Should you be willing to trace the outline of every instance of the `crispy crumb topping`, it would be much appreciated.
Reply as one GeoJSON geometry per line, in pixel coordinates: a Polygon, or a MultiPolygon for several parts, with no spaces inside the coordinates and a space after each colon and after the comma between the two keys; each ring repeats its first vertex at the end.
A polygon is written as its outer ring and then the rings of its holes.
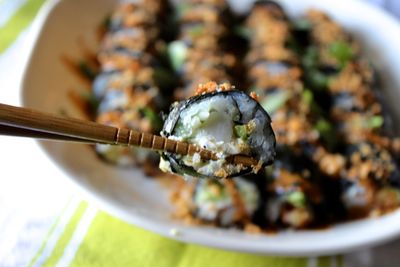
{"type": "Polygon", "coordinates": [[[195,95],[200,95],[217,91],[230,91],[236,88],[229,83],[216,84],[218,83],[211,81],[204,84],[199,84],[196,90],[195,95]]]}

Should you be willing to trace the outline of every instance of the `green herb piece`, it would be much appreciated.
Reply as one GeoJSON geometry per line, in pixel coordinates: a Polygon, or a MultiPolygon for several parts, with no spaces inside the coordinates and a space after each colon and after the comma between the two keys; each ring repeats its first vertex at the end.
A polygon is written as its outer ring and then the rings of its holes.
{"type": "Polygon", "coordinates": [[[381,116],[376,115],[371,117],[366,120],[366,125],[364,125],[368,128],[375,129],[373,128],[378,128],[382,127],[382,126],[384,122],[384,118],[381,116]]]}
{"type": "Polygon", "coordinates": [[[82,60],[78,63],[78,67],[81,73],[90,80],[93,80],[96,76],[96,71],[95,71],[90,67],[88,63],[82,60]]]}
{"type": "Polygon", "coordinates": [[[334,139],[335,137],[334,129],[331,123],[328,121],[324,119],[319,119],[316,124],[315,127],[315,128],[319,133],[322,137],[324,139],[327,141],[334,139]]]}
{"type": "Polygon", "coordinates": [[[316,130],[320,132],[321,133],[326,133],[330,131],[332,131],[333,127],[332,126],[328,121],[324,119],[320,119],[315,126],[316,130]]]}
{"type": "Polygon", "coordinates": [[[338,60],[342,67],[353,57],[353,51],[350,45],[347,43],[340,41],[338,41],[331,44],[330,45],[328,49],[329,49],[329,53],[338,60]]]}
{"type": "Polygon", "coordinates": [[[273,113],[277,110],[284,105],[289,98],[289,94],[287,92],[283,91],[279,91],[275,93],[267,96],[265,100],[261,102],[262,107],[269,113],[273,113]]]}
{"type": "Polygon", "coordinates": [[[246,125],[235,125],[234,127],[235,135],[245,141],[248,139],[249,135],[246,125]]]}
{"type": "Polygon", "coordinates": [[[149,120],[154,130],[155,131],[159,131],[162,127],[162,119],[157,115],[155,111],[148,107],[144,107],[139,110],[142,115],[149,120]]]}
{"type": "Polygon", "coordinates": [[[195,201],[198,203],[202,203],[213,202],[219,201],[228,200],[230,197],[226,189],[223,185],[223,184],[217,181],[210,181],[204,180],[200,186],[199,190],[197,190],[197,193],[195,197],[195,201]]]}
{"type": "Polygon", "coordinates": [[[252,133],[256,127],[254,120],[250,120],[247,124],[241,125],[238,124],[234,126],[234,131],[235,135],[245,141],[247,141],[247,140],[252,133]]]}
{"type": "Polygon", "coordinates": [[[288,202],[297,208],[302,208],[306,207],[306,203],[307,203],[305,194],[303,192],[299,191],[295,191],[290,193],[286,196],[287,203],[288,202]]]}
{"type": "Polygon", "coordinates": [[[309,90],[307,89],[303,91],[302,96],[302,101],[308,105],[309,105],[309,106],[313,104],[314,97],[312,92],[309,90]]]}
{"type": "Polygon", "coordinates": [[[183,42],[179,41],[172,41],[168,46],[168,51],[169,59],[174,70],[177,72],[181,69],[185,61],[187,54],[187,48],[185,44],[183,42]]]}

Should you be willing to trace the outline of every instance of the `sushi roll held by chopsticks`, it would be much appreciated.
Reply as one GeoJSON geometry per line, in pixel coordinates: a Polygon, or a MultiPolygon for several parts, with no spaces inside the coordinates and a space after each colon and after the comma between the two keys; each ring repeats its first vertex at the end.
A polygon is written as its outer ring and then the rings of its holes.
{"type": "Polygon", "coordinates": [[[195,96],[172,105],[170,112],[165,121],[161,135],[177,141],[183,141],[194,144],[200,147],[211,151],[217,156],[214,160],[203,161],[198,153],[183,156],[169,153],[162,153],[160,167],[163,171],[176,173],[186,176],[197,177],[228,178],[252,172],[256,173],[263,165],[271,164],[275,155],[275,136],[270,124],[271,120],[267,113],[256,100],[242,91],[234,90],[234,87],[227,83],[218,85],[214,82],[199,85],[195,96]],[[258,163],[250,167],[228,161],[231,155],[244,155],[253,157],[258,163]]]}

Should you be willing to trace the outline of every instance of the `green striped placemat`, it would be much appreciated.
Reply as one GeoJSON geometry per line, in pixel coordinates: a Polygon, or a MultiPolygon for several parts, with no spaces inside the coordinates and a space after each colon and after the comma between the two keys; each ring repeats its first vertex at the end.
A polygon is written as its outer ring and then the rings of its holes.
{"type": "Polygon", "coordinates": [[[23,30],[29,25],[37,13],[42,4],[46,1],[44,0],[27,0],[18,10],[0,29],[0,53],[4,52],[8,46],[10,46],[16,39],[21,32],[23,30]]]}
{"type": "MultiPolygon", "coordinates": [[[[57,219],[55,224],[51,228],[49,234],[45,237],[41,248],[32,260],[30,266],[94,266],[115,266],[172,267],[201,267],[205,266],[236,267],[277,267],[281,266],[296,267],[310,266],[310,258],[298,258],[255,255],[229,251],[225,251],[192,244],[188,244],[172,240],[131,225],[104,212],[95,210],[86,201],[81,201],[76,207],[68,222],[64,225],[64,230],[58,234],[57,241],[48,254],[42,261],[38,262],[45,252],[50,238],[55,234],[54,230],[62,219],[57,219]],[[75,244],[74,240],[80,240],[75,244]],[[67,255],[72,251],[73,255],[67,255]]],[[[319,267],[331,266],[333,260],[338,267],[342,266],[341,257],[321,257],[313,260],[315,262],[311,265],[319,267]]],[[[65,216],[64,212],[60,217],[65,216]]]]}

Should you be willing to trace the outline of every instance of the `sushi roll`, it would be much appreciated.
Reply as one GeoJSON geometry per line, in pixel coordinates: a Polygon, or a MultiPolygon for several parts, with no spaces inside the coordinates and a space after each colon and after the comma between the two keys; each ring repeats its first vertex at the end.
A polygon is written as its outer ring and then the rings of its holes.
{"type": "Polygon", "coordinates": [[[339,74],[329,82],[328,87],[329,92],[333,101],[330,111],[330,115],[337,125],[338,133],[343,136],[346,141],[350,143],[357,143],[366,140],[373,135],[378,136],[384,134],[383,128],[384,120],[383,108],[375,92],[369,83],[363,77],[359,70],[351,64],[341,70],[339,74]]]}
{"type": "Polygon", "coordinates": [[[176,11],[177,24],[179,27],[179,34],[177,39],[169,44],[168,48],[168,52],[171,64],[176,73],[181,79],[181,87],[174,92],[175,99],[180,100],[193,96],[198,84],[205,83],[209,81],[216,81],[217,83],[234,82],[233,78],[237,68],[238,62],[235,56],[227,51],[227,39],[230,35],[228,24],[232,16],[226,1],[193,0],[178,4],[176,11]]]}
{"type": "Polygon", "coordinates": [[[203,179],[198,181],[193,196],[193,215],[198,218],[206,222],[212,222],[222,226],[228,226],[236,223],[248,221],[252,216],[259,206],[260,194],[255,184],[238,176],[231,181],[226,182],[222,182],[214,180],[203,179]]]}
{"type": "MultiPolygon", "coordinates": [[[[138,90],[137,91],[128,89],[132,92],[126,92],[119,90],[110,91],[101,101],[98,110],[96,121],[100,123],[116,127],[123,128],[137,129],[144,132],[157,132],[161,129],[162,121],[156,112],[155,97],[154,93],[158,90],[147,89],[146,91],[138,90]]],[[[141,164],[150,161],[157,162],[158,158],[157,153],[138,148],[97,144],[96,151],[102,158],[111,163],[123,166],[131,166],[134,164],[141,164]]]]}
{"type": "Polygon", "coordinates": [[[391,142],[385,127],[386,117],[383,106],[380,102],[380,94],[373,67],[360,55],[360,48],[357,42],[335,22],[322,12],[315,10],[310,10],[306,16],[309,26],[309,39],[302,62],[306,75],[306,84],[317,94],[326,100],[325,112],[329,114],[330,122],[341,142],[338,151],[342,154],[330,155],[325,152],[314,154],[319,160],[320,171],[328,175],[331,184],[339,185],[338,198],[345,212],[345,218],[357,218],[382,214],[399,205],[399,192],[398,188],[400,175],[394,154],[390,150],[391,142]]]}
{"type": "Polygon", "coordinates": [[[317,134],[313,129],[309,119],[310,110],[302,98],[304,91],[301,80],[301,71],[297,55],[287,46],[291,37],[290,24],[282,8],[276,3],[269,1],[258,1],[252,7],[244,25],[249,33],[249,50],[245,58],[245,63],[247,67],[247,79],[250,87],[259,95],[260,103],[268,112],[271,116],[278,144],[277,151],[277,157],[274,166],[268,167],[264,174],[266,181],[264,215],[267,226],[273,228],[280,227],[303,228],[314,222],[315,217],[310,205],[306,188],[314,186],[305,175],[310,173],[305,171],[296,170],[292,168],[302,164],[296,163],[292,157],[285,159],[296,149],[304,143],[313,144],[317,142],[317,134]]]}
{"type": "Polygon", "coordinates": [[[286,43],[288,38],[290,34],[290,25],[287,17],[283,9],[279,4],[272,1],[267,1],[264,0],[255,2],[249,14],[246,19],[246,27],[250,32],[250,47],[261,47],[266,44],[281,45],[286,43]]]}
{"type": "Polygon", "coordinates": [[[199,154],[180,156],[163,152],[161,166],[168,171],[194,177],[204,177],[223,178],[236,176],[255,171],[262,165],[272,163],[275,153],[275,137],[270,125],[271,121],[265,110],[252,98],[243,92],[234,90],[227,84],[218,85],[211,82],[202,89],[208,92],[193,97],[175,104],[166,119],[161,134],[171,139],[189,142],[214,152],[217,156],[218,160],[202,161],[199,154]],[[238,154],[249,155],[259,161],[259,166],[252,168],[231,164],[226,159],[231,155],[238,154]]]}
{"type": "Polygon", "coordinates": [[[265,176],[267,187],[265,205],[265,217],[268,227],[279,227],[302,228],[320,224],[324,222],[333,216],[337,217],[336,210],[328,212],[324,210],[323,206],[338,206],[332,205],[337,199],[339,195],[339,186],[338,178],[345,163],[344,157],[336,153],[331,153],[327,146],[334,145],[333,139],[335,135],[325,111],[317,104],[313,90],[305,89],[303,82],[303,71],[301,63],[301,58],[293,46],[293,33],[291,24],[283,10],[278,4],[268,1],[259,1],[254,4],[244,24],[248,31],[249,49],[245,61],[248,70],[247,75],[249,87],[259,95],[260,103],[268,112],[271,116],[272,124],[277,140],[277,153],[274,166],[268,167],[265,176]],[[335,188],[334,192],[330,192],[328,188],[335,188]]]}
{"type": "Polygon", "coordinates": [[[340,109],[364,111],[371,101],[374,103],[373,88],[376,84],[374,71],[370,63],[361,56],[359,44],[341,27],[324,13],[316,10],[310,10],[307,14],[305,18],[309,26],[309,38],[302,62],[306,72],[309,75],[308,84],[314,91],[319,89],[326,90],[331,93],[333,104],[340,109]]]}
{"type": "Polygon", "coordinates": [[[306,22],[308,30],[308,39],[306,48],[304,49],[303,58],[303,65],[306,71],[306,81],[312,89],[318,90],[322,90],[326,88],[329,82],[330,78],[335,76],[339,71],[349,63],[355,60],[360,54],[360,49],[358,43],[353,40],[349,34],[344,31],[341,27],[324,13],[317,10],[309,10],[304,18],[306,22]]]}
{"type": "MultiPolygon", "coordinates": [[[[168,105],[169,75],[166,69],[158,59],[160,52],[157,44],[163,42],[161,35],[165,1],[155,1],[151,0],[120,4],[110,17],[107,31],[104,36],[100,50],[97,56],[101,71],[94,79],[92,87],[93,94],[99,103],[96,113],[96,121],[105,124],[117,127],[134,129],[144,132],[157,133],[161,130],[162,122],[159,112],[168,105]]],[[[136,148],[128,147],[120,147],[108,145],[96,145],[96,150],[100,157],[114,164],[128,166],[135,164],[145,164],[151,162],[157,165],[158,158],[157,153],[136,148]]]]}
{"type": "Polygon", "coordinates": [[[265,215],[268,225],[273,227],[277,227],[304,228],[318,221],[318,214],[315,214],[314,205],[320,205],[322,201],[322,196],[317,184],[312,179],[310,170],[306,168],[303,168],[302,172],[295,171],[279,165],[272,167],[267,171],[266,177],[271,180],[267,187],[267,198],[265,208],[265,215]]]}
{"type": "Polygon", "coordinates": [[[300,61],[297,55],[289,46],[289,42],[293,37],[290,30],[290,24],[282,8],[276,3],[269,1],[258,1],[253,6],[244,24],[249,33],[249,50],[245,58],[245,63],[247,67],[247,78],[250,88],[258,94],[261,104],[271,116],[278,143],[286,146],[297,147],[304,143],[305,144],[317,146],[319,142],[319,134],[313,125],[315,120],[311,111],[311,105],[307,100],[309,92],[305,90],[302,81],[302,71],[299,65],[300,61]]]}
{"type": "Polygon", "coordinates": [[[349,217],[353,218],[383,214],[395,208],[400,204],[400,170],[398,164],[387,150],[371,143],[364,142],[359,144],[349,146],[348,150],[348,167],[342,180],[343,186],[343,192],[341,198],[349,214],[349,217]]]}
{"type": "Polygon", "coordinates": [[[251,179],[247,179],[243,177],[236,177],[232,179],[220,181],[219,180],[203,179],[190,180],[177,186],[179,189],[173,193],[172,200],[177,208],[175,216],[188,222],[193,222],[211,224],[223,227],[243,227],[251,221],[260,207],[261,195],[258,187],[251,179]]]}
{"type": "MultiPolygon", "coordinates": [[[[259,178],[265,180],[263,188],[265,197],[263,207],[266,227],[274,229],[281,228],[303,228],[320,224],[326,221],[326,211],[322,208],[330,202],[328,194],[325,194],[323,186],[323,175],[320,171],[315,161],[306,156],[304,150],[300,153],[289,146],[277,146],[277,155],[273,165],[266,167],[259,178]]],[[[329,188],[331,194],[333,187],[329,188]]]]}
{"type": "Polygon", "coordinates": [[[312,90],[319,102],[323,103],[325,112],[330,118],[333,127],[342,141],[349,143],[356,143],[365,140],[367,135],[374,134],[383,125],[382,109],[375,90],[376,80],[372,66],[361,56],[359,44],[341,27],[324,13],[316,10],[310,10],[305,17],[308,27],[308,41],[303,54],[302,63],[305,73],[306,86],[312,90]]]}
{"type": "Polygon", "coordinates": [[[314,10],[310,10],[305,17],[309,23],[309,33],[310,39],[302,62],[307,74],[314,76],[308,79],[307,85],[327,99],[327,110],[338,135],[347,144],[359,144],[365,141],[382,143],[389,142],[386,137],[388,128],[385,122],[391,120],[385,113],[384,107],[380,101],[380,94],[374,70],[370,63],[361,56],[359,44],[335,22],[322,12],[314,10]],[[312,82],[316,80],[324,81],[318,85],[312,82]]]}

